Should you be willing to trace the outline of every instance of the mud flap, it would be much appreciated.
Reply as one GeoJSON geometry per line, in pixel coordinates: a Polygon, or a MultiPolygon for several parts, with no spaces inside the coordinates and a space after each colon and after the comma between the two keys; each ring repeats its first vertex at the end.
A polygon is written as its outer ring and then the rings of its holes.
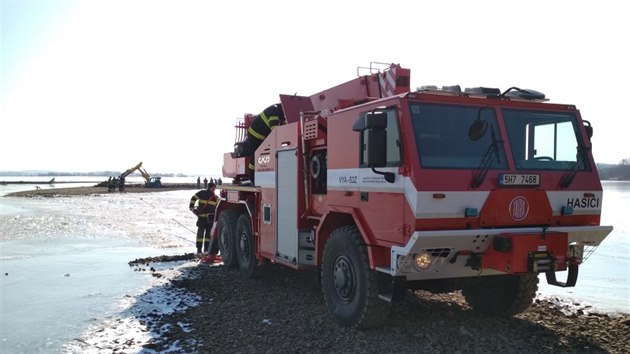
{"type": "Polygon", "coordinates": [[[214,222],[211,228],[210,234],[211,238],[216,239],[217,237],[217,226],[218,222],[214,222]]]}
{"type": "Polygon", "coordinates": [[[544,274],[546,274],[547,283],[551,285],[562,287],[574,287],[577,281],[578,275],[578,264],[569,264],[568,269],[567,282],[559,282],[556,278],[555,271],[548,271],[544,274]]]}
{"type": "Polygon", "coordinates": [[[404,299],[406,291],[406,276],[390,276],[390,275],[378,272],[379,299],[391,303],[398,302],[404,299]]]}

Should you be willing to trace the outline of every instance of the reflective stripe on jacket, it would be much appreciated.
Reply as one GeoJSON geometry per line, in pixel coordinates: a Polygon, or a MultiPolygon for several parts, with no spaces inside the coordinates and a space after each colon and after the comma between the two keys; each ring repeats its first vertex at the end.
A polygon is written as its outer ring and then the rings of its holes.
{"type": "Polygon", "coordinates": [[[207,190],[200,190],[191,197],[189,205],[190,208],[194,208],[196,203],[198,206],[198,210],[197,217],[208,217],[214,215],[217,203],[218,203],[218,198],[215,194],[211,193],[207,190]]]}
{"type": "Polygon", "coordinates": [[[264,140],[269,133],[278,125],[285,119],[281,104],[275,104],[268,107],[255,118],[248,129],[248,134],[258,140],[259,140],[258,144],[264,140]]]}

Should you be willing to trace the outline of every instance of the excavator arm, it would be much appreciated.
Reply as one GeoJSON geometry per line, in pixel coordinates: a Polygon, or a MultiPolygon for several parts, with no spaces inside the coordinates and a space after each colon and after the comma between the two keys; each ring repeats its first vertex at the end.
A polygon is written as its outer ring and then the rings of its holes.
{"type": "Polygon", "coordinates": [[[145,170],[141,167],[140,166],[137,170],[139,171],[147,183],[150,179],[150,176],[146,170],[145,170]]]}
{"type": "MultiPolygon", "coordinates": [[[[135,166],[133,167],[128,169],[119,176],[119,180],[120,178],[124,178],[131,174],[137,170],[139,170],[143,171],[141,167],[142,167],[142,162],[140,162],[135,166]]],[[[146,172],[144,172],[143,176],[143,178],[145,173],[146,175],[146,172]]],[[[145,179],[148,179],[148,177],[145,177],[145,179]]]]}
{"type": "Polygon", "coordinates": [[[145,186],[152,188],[158,188],[162,187],[161,178],[159,177],[151,177],[149,173],[142,167],[142,162],[140,162],[133,167],[128,169],[119,176],[119,180],[120,179],[124,178],[136,171],[140,173],[145,180],[145,186]]]}

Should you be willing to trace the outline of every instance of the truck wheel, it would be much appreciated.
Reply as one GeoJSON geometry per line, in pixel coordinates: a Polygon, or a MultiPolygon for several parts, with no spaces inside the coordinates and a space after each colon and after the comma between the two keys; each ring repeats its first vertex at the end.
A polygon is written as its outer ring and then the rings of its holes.
{"type": "Polygon", "coordinates": [[[324,299],[329,310],[340,325],[348,327],[368,328],[377,326],[384,320],[390,309],[385,302],[378,299],[378,290],[377,277],[374,271],[370,270],[367,251],[366,247],[357,228],[353,226],[344,226],[333,231],[324,248],[321,269],[321,282],[324,299]]]}
{"type": "Polygon", "coordinates": [[[254,237],[251,230],[251,221],[250,217],[247,213],[243,213],[238,218],[236,223],[235,244],[235,251],[238,265],[241,272],[246,278],[253,278],[258,275],[257,268],[258,261],[256,257],[255,249],[256,245],[254,237]]]}
{"type": "Polygon", "coordinates": [[[512,316],[520,313],[526,310],[531,304],[536,294],[538,281],[538,274],[534,273],[529,273],[518,275],[508,275],[486,276],[471,279],[462,286],[462,292],[468,304],[476,311],[486,314],[496,316],[512,316]]]}
{"type": "Polygon", "coordinates": [[[237,219],[239,214],[238,210],[230,209],[222,212],[219,217],[217,228],[219,242],[219,246],[221,257],[225,266],[232,268],[237,267],[237,262],[235,248],[235,231],[237,219]]]}

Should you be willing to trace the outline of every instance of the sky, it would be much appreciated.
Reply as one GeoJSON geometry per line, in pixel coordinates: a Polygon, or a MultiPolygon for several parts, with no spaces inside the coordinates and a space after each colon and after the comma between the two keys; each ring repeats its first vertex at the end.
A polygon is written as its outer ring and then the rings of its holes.
{"type": "Polygon", "coordinates": [[[233,150],[236,120],[246,113],[256,114],[279,100],[278,94],[310,95],[355,78],[358,66],[369,66],[370,62],[396,63],[411,70],[411,88],[427,85],[449,85],[497,87],[504,90],[512,86],[543,91],[552,102],[574,104],[594,127],[593,150],[596,162],[617,163],[630,156],[630,2],[617,0],[587,1],[398,1],[275,1],[217,1],[59,0],[20,1],[0,0],[0,171],[33,170],[84,172],[111,170],[123,171],[141,161],[149,173],[176,173],[220,175],[224,153],[233,150]]]}

